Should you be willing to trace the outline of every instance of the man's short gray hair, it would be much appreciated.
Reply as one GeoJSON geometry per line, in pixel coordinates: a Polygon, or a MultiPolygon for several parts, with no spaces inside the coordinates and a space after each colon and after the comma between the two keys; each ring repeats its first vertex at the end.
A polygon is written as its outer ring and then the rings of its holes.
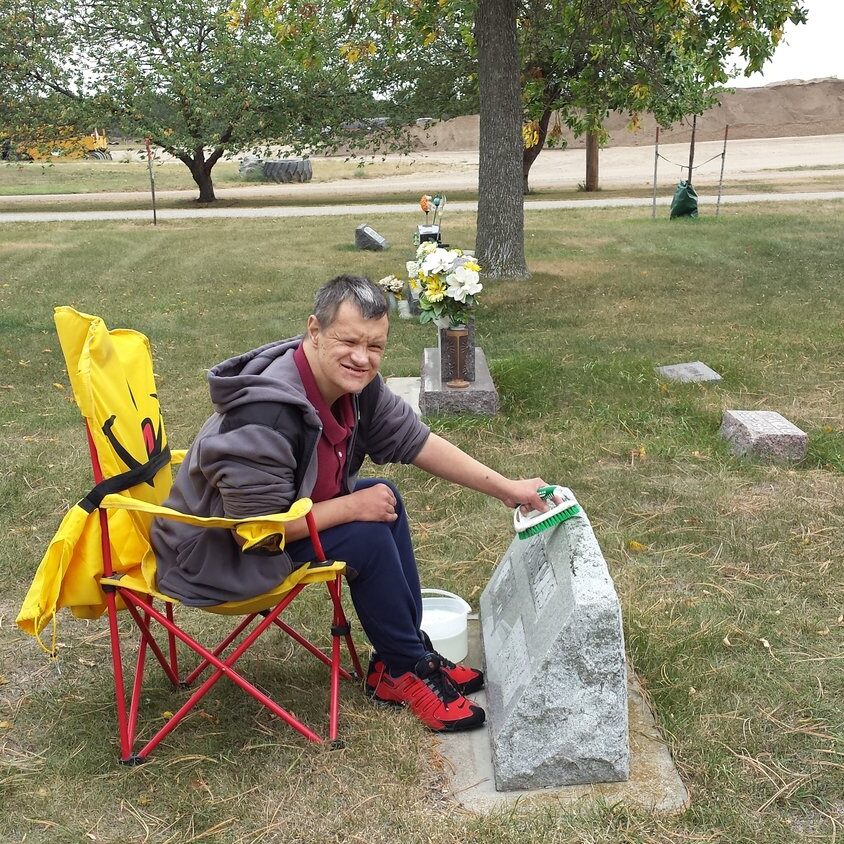
{"type": "Polygon", "coordinates": [[[365,319],[379,319],[388,313],[389,307],[383,291],[367,278],[349,275],[340,275],[323,284],[316,292],[314,302],[314,315],[322,328],[327,328],[332,324],[342,303],[347,301],[354,305],[365,319]]]}

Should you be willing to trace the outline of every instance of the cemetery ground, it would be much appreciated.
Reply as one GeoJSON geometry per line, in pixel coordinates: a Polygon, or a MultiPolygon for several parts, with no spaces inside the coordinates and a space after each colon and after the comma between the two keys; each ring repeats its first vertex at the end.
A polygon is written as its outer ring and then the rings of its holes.
{"type": "MultiPolygon", "coordinates": [[[[138,769],[118,766],[106,625],[59,617],[59,663],[53,664],[13,624],[37,562],[63,514],[91,485],[83,428],[71,399],[52,323],[52,306],[65,303],[103,316],[110,327],[135,327],[151,337],[170,444],[185,447],[210,411],[203,372],[225,357],[301,330],[317,285],[341,269],[379,277],[402,269],[413,248],[404,216],[366,220],[394,244],[388,253],[357,253],[351,245],[356,218],[134,223],[7,225],[0,231],[1,427],[2,438],[0,588],[0,839],[4,842],[396,842],[747,842],[836,841],[844,824],[844,571],[844,374],[841,202],[729,207],[694,221],[651,220],[647,209],[528,212],[526,222],[530,283],[489,282],[477,314],[478,341],[488,356],[503,406],[496,418],[434,418],[433,428],[508,475],[533,474],[571,486],[589,514],[621,597],[629,662],[648,693],[693,803],[684,814],[665,817],[633,806],[521,804],[505,812],[476,816],[457,808],[444,794],[446,772],[435,738],[406,713],[378,709],[347,683],[341,707],[342,751],[310,746],[225,683],[138,769]],[[775,409],[809,433],[809,456],[798,465],[764,465],[734,458],[717,435],[723,409],[775,409]],[[701,359],[724,377],[718,385],[661,383],[653,366],[701,359]]],[[[399,482],[409,504],[423,584],[454,590],[474,604],[511,537],[510,514],[499,504],[404,467],[370,468],[399,482]]],[[[323,667],[299,654],[277,630],[244,667],[308,722],[324,725],[327,693],[323,667]]],[[[433,329],[394,319],[384,375],[418,376],[422,349],[433,340],[433,329]]],[[[185,698],[160,681],[151,685],[145,712],[159,725],[185,698]]],[[[307,630],[322,630],[327,602],[316,589],[292,614],[307,630]]],[[[445,222],[451,244],[473,243],[473,216],[454,213],[445,222]]],[[[215,619],[196,612],[189,625],[213,628],[215,619]]]]}

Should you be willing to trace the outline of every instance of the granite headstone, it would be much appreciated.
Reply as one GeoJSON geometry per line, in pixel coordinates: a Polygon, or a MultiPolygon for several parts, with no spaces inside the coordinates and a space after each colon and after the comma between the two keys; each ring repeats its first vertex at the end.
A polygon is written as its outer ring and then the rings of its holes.
{"type": "Polygon", "coordinates": [[[607,566],[585,513],[523,541],[515,537],[480,598],[480,614],[485,655],[488,719],[497,790],[529,789],[576,784],[625,781],[629,773],[629,747],[626,668],[620,606],[607,566]]]}
{"type": "Polygon", "coordinates": [[[376,251],[385,251],[389,246],[387,239],[378,233],[368,225],[362,224],[355,229],[355,244],[358,249],[376,251]]]}
{"type": "Polygon", "coordinates": [[[770,461],[796,462],[805,458],[808,446],[808,435],[776,411],[724,411],[720,433],[730,444],[731,450],[736,456],[748,456],[770,461]]]}

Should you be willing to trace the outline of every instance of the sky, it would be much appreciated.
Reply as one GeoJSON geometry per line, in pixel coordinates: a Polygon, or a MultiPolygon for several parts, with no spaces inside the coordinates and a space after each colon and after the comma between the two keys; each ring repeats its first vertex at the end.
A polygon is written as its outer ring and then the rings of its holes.
{"type": "Polygon", "coordinates": [[[784,36],[773,57],[761,72],[748,77],[739,76],[729,83],[732,87],[753,87],[786,80],[832,77],[844,78],[844,0],[804,0],[808,11],[808,23],[798,26],[787,24],[784,36]]]}

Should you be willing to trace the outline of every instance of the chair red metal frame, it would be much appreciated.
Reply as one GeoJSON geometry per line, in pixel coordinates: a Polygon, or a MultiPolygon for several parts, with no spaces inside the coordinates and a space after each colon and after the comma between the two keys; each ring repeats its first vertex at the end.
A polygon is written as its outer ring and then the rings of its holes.
{"type": "MultiPolygon", "coordinates": [[[[308,529],[317,560],[308,565],[315,574],[322,568],[327,568],[324,578],[333,607],[331,631],[332,644],[330,657],[283,621],[279,617],[310,581],[298,583],[283,595],[280,601],[265,609],[248,613],[220,643],[210,651],[175,623],[174,607],[178,602],[165,596],[148,594],[120,584],[122,575],[113,572],[107,513],[104,508],[99,508],[103,573],[101,587],[105,595],[111,644],[121,763],[131,765],[141,764],[158,745],[188,714],[224,675],[272,713],[311,742],[321,743],[325,740],[242,676],[233,666],[270,626],[278,627],[330,668],[328,740],[338,744],[340,678],[351,680],[363,677],[362,667],[351,636],[349,623],[342,606],[342,570],[328,575],[338,565],[326,560],[312,513],[306,515],[308,529]],[[174,687],[189,687],[209,669],[214,670],[155,734],[136,750],[140,704],[148,650],[153,655],[174,687]],[[140,640],[128,706],[118,620],[117,597],[122,599],[139,632],[140,640]],[[177,640],[200,657],[200,663],[180,681],[177,640]],[[167,654],[153,635],[153,621],[167,633],[167,654]],[[355,674],[341,666],[341,642],[344,638],[355,674]],[[260,615],[261,620],[226,657],[225,652],[260,615]],[[152,604],[157,596],[165,603],[163,613],[152,604]]],[[[95,482],[99,484],[104,480],[93,439],[86,420],[86,431],[95,482]]]]}

